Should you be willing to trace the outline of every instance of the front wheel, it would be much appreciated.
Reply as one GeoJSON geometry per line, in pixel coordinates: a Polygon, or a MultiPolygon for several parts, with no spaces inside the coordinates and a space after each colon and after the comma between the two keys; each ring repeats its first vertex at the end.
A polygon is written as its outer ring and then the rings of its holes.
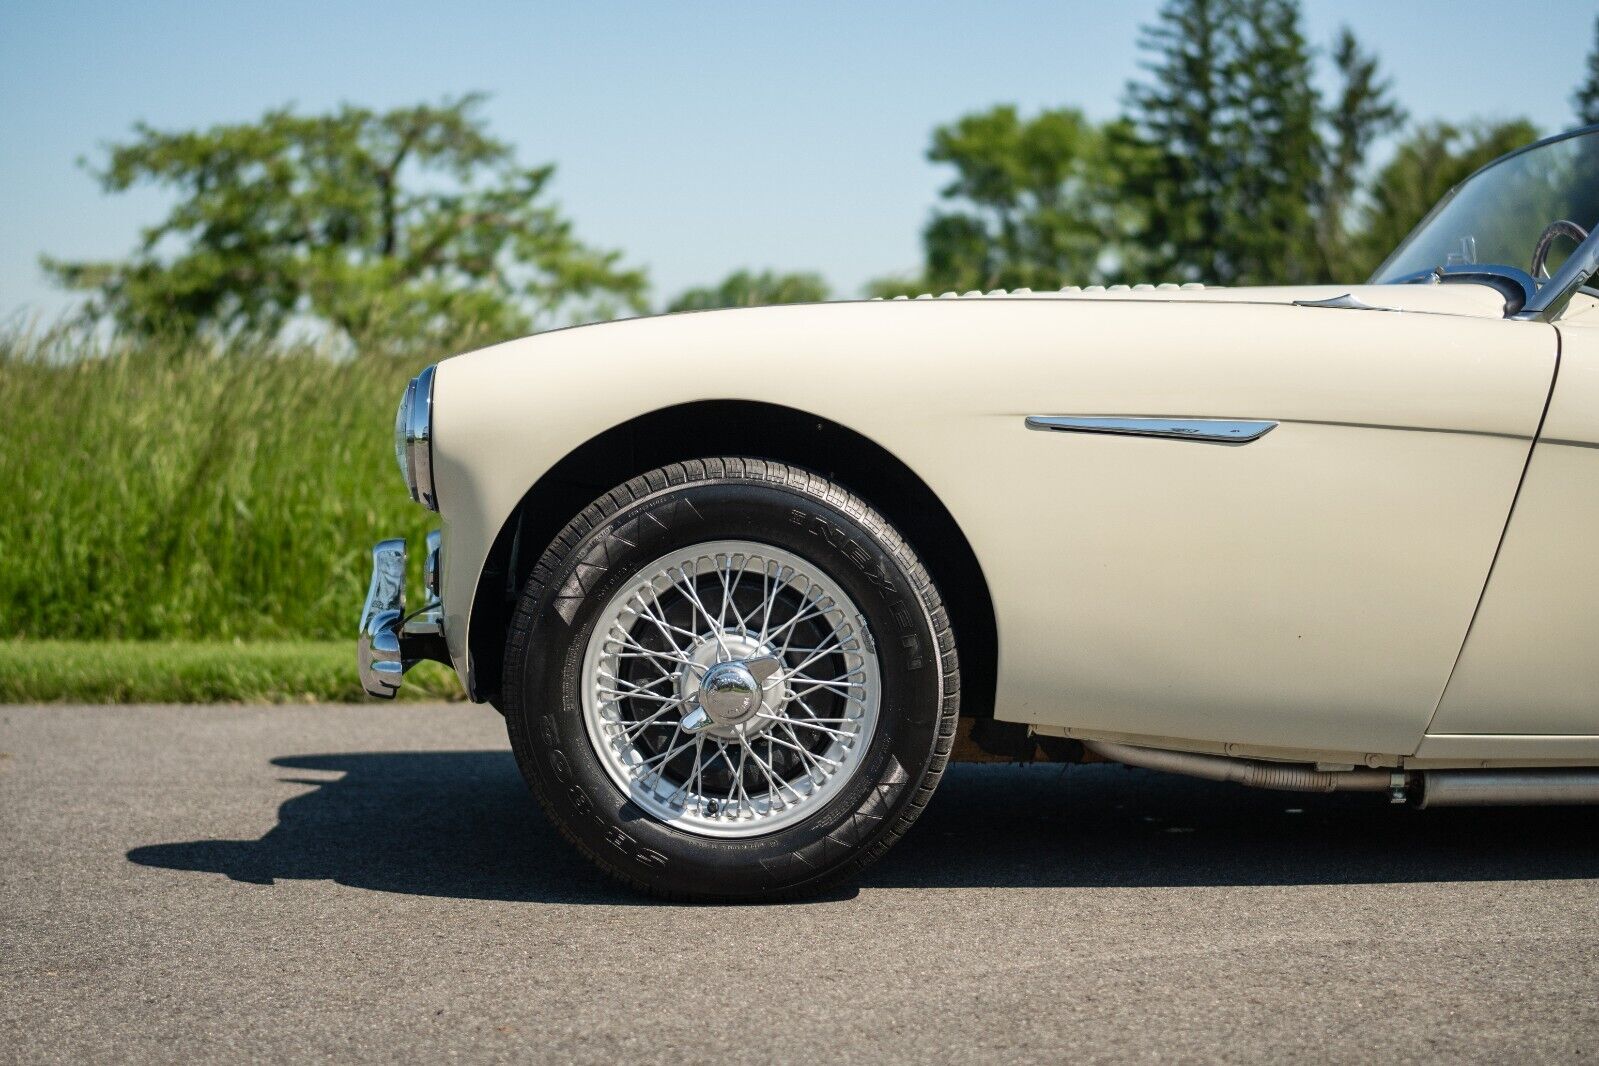
{"type": "Polygon", "coordinates": [[[859,872],[901,836],[924,808],[946,765],[958,713],[958,668],[953,636],[937,590],[903,538],[865,503],[818,475],[773,462],[735,458],[698,460],[656,469],[608,492],[570,523],[548,548],[526,582],[510,626],[504,676],[508,730],[518,764],[548,816],[601,868],[638,888],[670,898],[769,899],[818,891],[859,872]]]}

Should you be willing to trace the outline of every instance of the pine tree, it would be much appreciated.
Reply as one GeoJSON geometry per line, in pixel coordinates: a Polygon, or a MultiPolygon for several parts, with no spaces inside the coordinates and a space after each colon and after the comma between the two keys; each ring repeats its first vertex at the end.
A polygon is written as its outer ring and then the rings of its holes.
{"type": "Polygon", "coordinates": [[[1572,97],[1580,123],[1585,125],[1599,123],[1599,18],[1595,20],[1595,44],[1587,59],[1587,71],[1585,80],[1572,97]]]}
{"type": "Polygon", "coordinates": [[[1216,239],[1223,229],[1223,206],[1231,192],[1229,179],[1236,169],[1223,132],[1231,95],[1226,61],[1227,41],[1224,28],[1236,6],[1235,0],[1172,0],[1162,10],[1155,25],[1142,28],[1138,47],[1156,57],[1149,65],[1151,80],[1129,86],[1129,104],[1142,138],[1153,147],[1147,166],[1129,178],[1129,192],[1145,204],[1145,248],[1154,268],[1166,275],[1159,280],[1223,280],[1229,272],[1216,239]]]}
{"type": "Polygon", "coordinates": [[[1237,280],[1255,283],[1309,281],[1315,276],[1313,205],[1320,182],[1318,166],[1321,144],[1318,137],[1319,99],[1312,83],[1312,57],[1300,26],[1299,9],[1294,0],[1244,0],[1234,29],[1237,72],[1233,113],[1236,128],[1236,151],[1243,162],[1232,200],[1224,205],[1237,280]]]}
{"type": "Polygon", "coordinates": [[[1302,281],[1317,272],[1314,206],[1319,185],[1318,97],[1312,81],[1312,58],[1301,28],[1298,5],[1292,0],[1168,0],[1155,25],[1144,30],[1139,46],[1152,55],[1149,80],[1129,86],[1129,107],[1142,135],[1154,150],[1152,166],[1134,180],[1133,191],[1146,203],[1147,239],[1168,280],[1201,280],[1218,284],[1302,281]]]}
{"type": "Polygon", "coordinates": [[[1335,104],[1324,114],[1325,133],[1322,150],[1322,181],[1317,206],[1317,247],[1321,280],[1352,281],[1365,277],[1376,264],[1358,249],[1349,231],[1354,203],[1370,147],[1378,137],[1397,131],[1405,123],[1406,113],[1392,98],[1390,82],[1379,75],[1377,58],[1362,51],[1352,32],[1347,27],[1340,31],[1331,54],[1342,85],[1335,104]]]}

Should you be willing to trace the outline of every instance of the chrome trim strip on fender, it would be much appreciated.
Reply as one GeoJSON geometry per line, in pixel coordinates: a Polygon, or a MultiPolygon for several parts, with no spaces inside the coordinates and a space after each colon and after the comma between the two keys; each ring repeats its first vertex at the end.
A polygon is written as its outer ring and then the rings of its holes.
{"type": "Polygon", "coordinates": [[[1026,417],[1025,424],[1029,430],[1076,432],[1155,437],[1217,443],[1241,444],[1257,440],[1278,425],[1278,421],[1201,418],[1166,418],[1091,416],[1053,416],[1035,415],[1026,417]]]}

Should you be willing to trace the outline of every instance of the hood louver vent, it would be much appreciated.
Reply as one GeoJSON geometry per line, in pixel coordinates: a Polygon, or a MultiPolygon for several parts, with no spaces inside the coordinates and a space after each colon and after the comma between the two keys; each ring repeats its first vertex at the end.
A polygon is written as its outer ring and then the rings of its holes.
{"type": "MultiPolygon", "coordinates": [[[[1163,283],[1159,284],[1141,283],[1135,285],[1119,284],[1115,285],[1065,286],[1056,291],[1067,294],[1092,294],[1114,292],[1167,291],[1182,290],[1203,290],[1205,286],[1199,283],[1163,283]]],[[[980,290],[971,290],[963,293],[948,291],[939,294],[925,293],[912,297],[904,295],[892,297],[892,300],[962,299],[988,297],[1023,296],[1035,295],[1031,288],[1023,287],[1009,290],[995,289],[984,292],[980,290]]],[[[1051,295],[1049,293],[1037,293],[1036,295],[1051,295]]],[[[885,298],[876,296],[879,301],[885,298]]]]}

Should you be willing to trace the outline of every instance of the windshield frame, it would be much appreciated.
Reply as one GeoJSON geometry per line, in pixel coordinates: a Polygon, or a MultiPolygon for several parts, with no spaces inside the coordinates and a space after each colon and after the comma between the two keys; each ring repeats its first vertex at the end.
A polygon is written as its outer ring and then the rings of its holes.
{"type": "MultiPolygon", "coordinates": [[[[1513,309],[1507,317],[1545,321],[1556,317],[1570,299],[1599,268],[1599,226],[1595,226],[1587,239],[1575,249],[1556,272],[1528,295],[1524,305],[1513,309]]],[[[1368,280],[1368,284],[1414,284],[1420,282],[1442,283],[1450,276],[1448,270],[1437,270],[1381,282],[1376,281],[1409,243],[1414,235],[1426,227],[1469,184],[1486,172],[1521,155],[1575,137],[1599,134],[1599,124],[1591,124],[1562,132],[1530,143],[1499,157],[1480,167],[1450,189],[1379,265],[1368,280]]],[[[1482,281],[1482,274],[1500,275],[1494,264],[1480,264],[1459,273],[1460,280],[1482,281]]],[[[1519,288],[1524,288],[1522,278],[1506,274],[1504,279],[1519,288]]]]}

